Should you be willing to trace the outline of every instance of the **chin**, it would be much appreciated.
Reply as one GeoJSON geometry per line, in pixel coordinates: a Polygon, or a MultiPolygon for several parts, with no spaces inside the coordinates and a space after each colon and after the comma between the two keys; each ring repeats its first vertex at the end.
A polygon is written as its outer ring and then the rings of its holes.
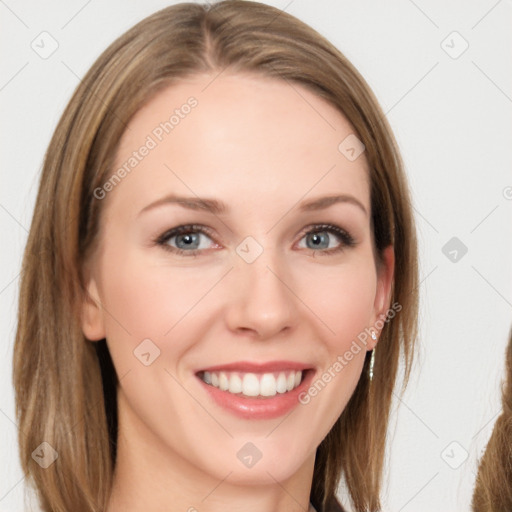
{"type": "Polygon", "coordinates": [[[235,484],[256,486],[273,484],[287,480],[300,470],[304,465],[309,463],[313,464],[316,450],[314,450],[312,456],[297,450],[292,446],[287,446],[282,444],[278,447],[267,441],[266,447],[261,445],[265,444],[262,439],[260,449],[256,448],[259,441],[255,440],[254,444],[247,442],[237,443],[237,452],[233,462],[226,460],[225,451],[218,459],[220,463],[215,469],[216,478],[223,479],[231,472],[228,478],[229,482],[235,484]],[[238,450],[238,445],[243,447],[238,450]]]}

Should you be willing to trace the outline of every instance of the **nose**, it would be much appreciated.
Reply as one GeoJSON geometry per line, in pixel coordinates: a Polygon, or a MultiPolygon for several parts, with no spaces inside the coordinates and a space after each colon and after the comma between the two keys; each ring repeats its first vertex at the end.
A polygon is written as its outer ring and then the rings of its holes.
{"type": "Polygon", "coordinates": [[[273,251],[266,249],[253,263],[248,263],[242,259],[237,260],[230,277],[232,289],[230,288],[228,309],[226,313],[226,321],[230,330],[234,332],[250,332],[254,339],[264,340],[274,338],[283,332],[292,330],[298,317],[297,304],[298,299],[293,292],[290,274],[283,265],[279,264],[276,257],[271,256],[273,251]]]}

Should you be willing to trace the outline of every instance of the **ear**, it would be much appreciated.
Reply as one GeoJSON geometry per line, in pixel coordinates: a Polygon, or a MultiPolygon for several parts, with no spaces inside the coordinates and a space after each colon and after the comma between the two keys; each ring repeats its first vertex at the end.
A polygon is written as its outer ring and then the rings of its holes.
{"type": "Polygon", "coordinates": [[[377,336],[377,340],[373,341],[370,337],[370,343],[368,343],[368,350],[373,349],[377,343],[390,306],[394,274],[395,259],[393,246],[391,245],[384,249],[382,256],[383,261],[378,263],[377,268],[377,286],[371,325],[377,336]]]}
{"type": "Polygon", "coordinates": [[[104,325],[104,320],[103,311],[99,296],[97,284],[95,279],[91,277],[87,280],[85,289],[83,294],[82,305],[82,313],[81,324],[83,333],[86,338],[91,341],[98,341],[106,337],[104,325]]]}

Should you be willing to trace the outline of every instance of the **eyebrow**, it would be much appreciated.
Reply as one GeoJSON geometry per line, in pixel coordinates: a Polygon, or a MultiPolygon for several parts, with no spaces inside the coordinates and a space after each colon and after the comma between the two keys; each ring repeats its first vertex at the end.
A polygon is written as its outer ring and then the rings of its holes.
{"type": "MultiPolygon", "coordinates": [[[[138,215],[142,213],[160,206],[170,204],[176,204],[184,208],[192,210],[202,210],[214,214],[225,214],[229,210],[224,202],[211,198],[187,197],[170,194],[148,205],[141,210],[138,215]]],[[[351,195],[347,194],[336,195],[325,196],[302,202],[298,206],[299,211],[303,212],[308,211],[315,211],[325,209],[336,203],[344,203],[351,204],[361,209],[368,216],[366,208],[358,199],[351,195]]]]}

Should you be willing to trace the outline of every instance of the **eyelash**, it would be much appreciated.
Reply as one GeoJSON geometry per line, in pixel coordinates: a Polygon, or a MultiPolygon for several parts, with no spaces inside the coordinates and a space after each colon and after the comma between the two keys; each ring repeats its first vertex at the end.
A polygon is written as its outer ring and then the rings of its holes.
{"type": "MultiPolygon", "coordinates": [[[[212,237],[212,233],[210,229],[201,225],[193,224],[179,226],[165,232],[152,241],[153,243],[160,246],[165,250],[179,255],[190,256],[197,256],[203,249],[185,250],[168,245],[168,241],[175,236],[185,234],[197,233],[198,232],[212,237]]],[[[345,230],[335,225],[329,224],[319,224],[310,226],[310,230],[303,233],[301,240],[307,235],[325,232],[335,233],[341,241],[341,245],[333,249],[322,250],[306,249],[313,252],[313,257],[318,253],[329,256],[336,254],[346,249],[356,245],[355,239],[345,230]]]]}

